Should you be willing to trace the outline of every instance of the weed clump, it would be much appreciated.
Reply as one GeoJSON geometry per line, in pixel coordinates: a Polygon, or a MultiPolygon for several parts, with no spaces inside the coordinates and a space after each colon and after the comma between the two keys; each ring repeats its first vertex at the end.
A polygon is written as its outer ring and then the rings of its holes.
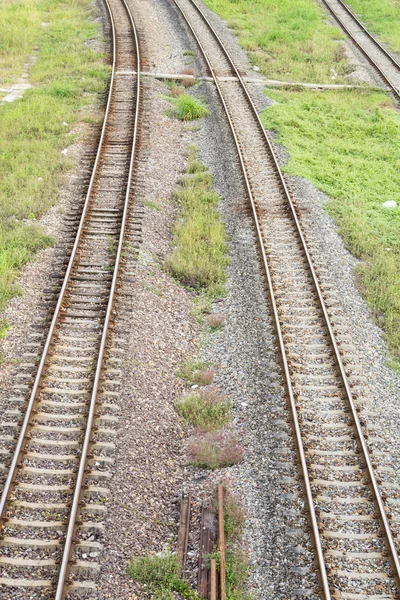
{"type": "Polygon", "coordinates": [[[200,437],[193,438],[188,447],[189,457],[189,461],[192,465],[207,469],[214,470],[234,465],[242,461],[243,457],[243,450],[234,436],[230,435],[224,436],[222,432],[209,432],[200,437]]]}
{"type": "Polygon", "coordinates": [[[198,360],[191,358],[189,358],[181,364],[177,374],[180,377],[189,385],[195,384],[201,386],[211,385],[214,375],[214,370],[210,368],[207,363],[202,360],[198,360]]]}
{"type": "Polygon", "coordinates": [[[183,121],[189,121],[194,120],[208,116],[209,112],[207,107],[201,102],[199,100],[188,94],[181,94],[174,100],[175,108],[175,113],[178,118],[183,121]]]}
{"type": "Polygon", "coordinates": [[[178,561],[176,555],[169,552],[163,552],[163,553],[142,557],[135,558],[128,564],[127,573],[132,579],[148,586],[149,592],[152,596],[154,600],[175,600],[174,592],[178,592],[184,599],[193,600],[201,600],[198,595],[181,576],[178,561]]]}
{"type": "Polygon", "coordinates": [[[218,429],[222,427],[230,421],[231,407],[230,402],[226,401],[219,390],[215,388],[208,388],[202,390],[193,392],[181,398],[176,404],[176,409],[179,415],[192,425],[202,430],[207,431],[218,429]]]}

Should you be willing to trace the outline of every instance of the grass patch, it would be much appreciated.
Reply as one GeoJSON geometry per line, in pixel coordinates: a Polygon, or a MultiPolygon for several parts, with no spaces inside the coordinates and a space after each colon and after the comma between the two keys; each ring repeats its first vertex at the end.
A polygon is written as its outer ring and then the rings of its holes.
{"type": "Polygon", "coordinates": [[[359,91],[333,93],[287,92],[268,91],[268,95],[278,102],[264,111],[262,117],[265,127],[279,131],[278,140],[289,150],[290,158],[286,171],[294,175],[303,175],[331,197],[326,208],[338,224],[340,232],[349,248],[361,261],[358,271],[363,292],[371,307],[379,324],[385,327],[389,344],[395,359],[400,358],[400,206],[391,210],[381,206],[388,199],[400,202],[400,115],[389,108],[388,98],[383,92],[359,91]]]}
{"type": "Polygon", "coordinates": [[[212,177],[197,160],[196,153],[192,148],[189,158],[188,171],[175,194],[175,198],[182,208],[180,218],[173,228],[174,242],[174,249],[171,255],[167,258],[166,265],[173,276],[185,285],[211,296],[217,296],[224,293],[226,278],[226,268],[228,264],[226,233],[217,208],[220,198],[212,188],[212,177]]]}
{"type": "Polygon", "coordinates": [[[400,52],[400,14],[398,4],[395,0],[368,0],[368,3],[363,0],[352,0],[347,3],[354,13],[359,16],[361,21],[367,26],[370,31],[380,38],[380,41],[387,43],[390,48],[396,52],[400,52]]]}
{"type": "Polygon", "coordinates": [[[190,424],[204,431],[210,431],[218,429],[222,427],[229,422],[231,414],[231,403],[225,400],[220,391],[214,388],[207,388],[202,390],[193,392],[182,397],[175,405],[178,414],[190,424]]]}
{"type": "Polygon", "coordinates": [[[14,296],[19,294],[19,288],[14,285],[14,281],[18,274],[19,270],[34,254],[38,250],[53,243],[52,239],[44,233],[42,229],[34,225],[29,225],[25,223],[12,222],[8,223],[7,222],[0,225],[0,308],[3,308],[8,301],[14,296]]]}
{"type": "Polygon", "coordinates": [[[192,465],[203,468],[213,470],[235,465],[243,460],[243,450],[235,437],[229,434],[225,435],[221,432],[209,432],[199,437],[194,437],[190,443],[188,448],[189,456],[189,461],[192,465]]]}
{"type": "Polygon", "coordinates": [[[148,200],[144,202],[144,205],[152,210],[161,211],[161,206],[157,203],[153,201],[149,200],[148,200]]]}
{"type": "Polygon", "coordinates": [[[201,600],[198,595],[181,576],[178,561],[176,555],[169,552],[164,552],[159,554],[135,558],[129,563],[127,570],[127,574],[133,579],[149,587],[149,596],[151,595],[154,600],[174,600],[175,597],[174,592],[178,592],[182,598],[192,600],[201,600]]]}
{"type": "Polygon", "coordinates": [[[108,69],[103,63],[103,56],[90,49],[84,42],[100,36],[100,25],[87,17],[93,16],[90,0],[24,0],[20,2],[7,2],[0,4],[0,66],[3,84],[20,76],[23,65],[37,45],[37,60],[32,66],[30,80],[36,88],[27,91],[21,100],[0,106],[0,311],[10,298],[18,292],[13,283],[23,265],[40,249],[53,242],[42,229],[25,222],[38,217],[49,209],[57,198],[60,176],[72,167],[72,161],[60,153],[73,140],[68,134],[69,127],[78,121],[80,109],[94,100],[95,94],[104,88],[108,69]],[[41,22],[50,22],[47,28],[41,27],[41,22]]]}
{"type": "Polygon", "coordinates": [[[189,358],[182,363],[178,372],[177,375],[185,381],[187,385],[197,385],[202,386],[211,384],[214,376],[214,371],[210,369],[207,363],[200,359],[189,358]]]}
{"type": "Polygon", "coordinates": [[[224,19],[228,21],[228,25],[234,30],[242,47],[247,51],[252,62],[260,67],[261,72],[270,78],[288,81],[309,82],[332,82],[332,77],[341,82],[352,69],[346,59],[341,41],[345,38],[339,29],[328,24],[325,11],[313,0],[282,0],[278,2],[274,0],[205,0],[206,4],[224,19]]]}
{"type": "Polygon", "coordinates": [[[199,100],[188,94],[183,93],[178,95],[177,97],[173,98],[174,110],[175,114],[177,118],[183,121],[190,121],[202,118],[208,116],[209,112],[207,107],[201,102],[199,100]]]}

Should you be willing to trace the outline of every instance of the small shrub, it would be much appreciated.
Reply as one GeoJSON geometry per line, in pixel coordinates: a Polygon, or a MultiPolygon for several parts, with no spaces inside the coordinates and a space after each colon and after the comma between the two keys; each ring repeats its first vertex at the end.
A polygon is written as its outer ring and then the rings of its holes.
{"type": "Polygon", "coordinates": [[[179,415],[189,423],[203,430],[208,431],[214,430],[220,428],[229,421],[231,412],[231,404],[224,399],[220,391],[214,388],[210,388],[190,393],[179,400],[176,404],[176,409],[179,415]]]}
{"type": "Polygon", "coordinates": [[[205,318],[206,322],[211,331],[215,331],[220,329],[224,326],[225,322],[225,319],[223,315],[219,314],[212,313],[205,318]]]}
{"type": "Polygon", "coordinates": [[[185,50],[187,51],[184,51],[183,55],[186,56],[193,56],[193,57],[197,56],[197,53],[195,51],[189,50],[185,50]]]}
{"type": "Polygon", "coordinates": [[[180,71],[180,74],[184,75],[188,75],[195,76],[195,72],[192,68],[186,67],[180,71]]]}
{"type": "Polygon", "coordinates": [[[187,94],[182,94],[177,97],[174,102],[175,106],[175,112],[177,117],[181,120],[186,121],[193,120],[205,117],[209,114],[207,107],[201,102],[194,97],[187,94]]]}
{"type": "Polygon", "coordinates": [[[193,439],[188,448],[189,454],[189,462],[195,466],[213,470],[230,466],[239,463],[243,458],[243,450],[238,443],[237,439],[232,435],[225,436],[220,432],[210,432],[201,437],[197,437],[193,439]]]}
{"type": "Polygon", "coordinates": [[[181,578],[179,566],[176,555],[169,552],[164,552],[159,554],[134,558],[129,564],[127,570],[127,574],[133,579],[148,586],[154,600],[174,600],[173,592],[178,592],[183,598],[191,600],[201,600],[196,592],[181,578]]]}
{"type": "Polygon", "coordinates": [[[206,386],[210,385],[213,381],[214,375],[214,370],[210,369],[206,369],[204,370],[198,371],[194,373],[193,379],[194,383],[200,386],[206,386]]]}

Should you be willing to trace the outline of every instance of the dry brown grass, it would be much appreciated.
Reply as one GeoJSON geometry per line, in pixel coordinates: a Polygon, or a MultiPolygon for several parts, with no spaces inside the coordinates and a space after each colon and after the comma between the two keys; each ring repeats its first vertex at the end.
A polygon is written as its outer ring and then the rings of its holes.
{"type": "Polygon", "coordinates": [[[223,327],[225,323],[225,319],[224,315],[214,313],[210,313],[206,318],[205,321],[209,328],[213,331],[215,331],[222,328],[223,327]]]}
{"type": "Polygon", "coordinates": [[[227,434],[222,432],[211,432],[201,435],[194,436],[188,447],[189,457],[190,463],[199,467],[214,470],[234,465],[242,461],[243,457],[243,450],[239,444],[237,438],[231,434],[227,434]]]}

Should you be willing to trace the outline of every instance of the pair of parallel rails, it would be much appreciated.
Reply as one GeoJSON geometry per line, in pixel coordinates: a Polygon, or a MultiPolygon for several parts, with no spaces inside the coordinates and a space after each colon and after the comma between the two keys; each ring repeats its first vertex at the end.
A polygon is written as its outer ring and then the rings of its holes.
{"type": "MultiPolygon", "coordinates": [[[[0,502],[1,548],[0,567],[7,576],[0,575],[0,598],[11,598],[22,588],[43,588],[45,596],[62,600],[68,591],[91,591],[97,563],[86,558],[100,549],[95,539],[101,527],[102,508],[96,501],[104,495],[103,482],[109,478],[107,450],[112,436],[112,408],[101,398],[104,385],[103,368],[118,282],[124,239],[131,207],[131,186],[138,146],[141,99],[140,53],[138,36],[132,14],[125,0],[105,0],[111,27],[112,49],[112,67],[107,101],[99,143],[74,243],[45,341],[29,398],[22,395],[11,399],[6,425],[13,431],[21,425],[15,449],[11,456],[12,436],[0,436],[9,446],[11,459],[0,502]],[[22,425],[14,419],[23,416],[22,425]]],[[[29,360],[38,360],[34,352],[29,360]]]]}
{"type": "MultiPolygon", "coordinates": [[[[97,503],[89,501],[100,492],[105,473],[90,467],[94,464],[108,464],[100,449],[107,444],[107,422],[99,405],[103,365],[122,255],[122,248],[130,206],[130,193],[137,148],[141,94],[139,41],[132,15],[125,0],[106,0],[112,29],[113,61],[109,92],[100,141],[75,240],[29,398],[15,398],[17,409],[9,412],[24,417],[3,490],[0,505],[1,547],[10,549],[0,560],[0,565],[35,573],[29,578],[0,577],[0,589],[22,586],[48,588],[52,597],[61,600],[68,590],[86,588],[91,564],[75,558],[80,549],[94,547],[81,532],[96,530],[97,503]],[[13,548],[40,548],[41,558],[35,560],[13,553],[13,548]],[[44,527],[48,533],[43,537],[33,534],[44,527]],[[73,575],[74,568],[84,574],[82,579],[73,575]],[[56,514],[56,520],[49,521],[47,515],[56,514]]],[[[375,577],[366,580],[373,590],[376,578],[384,591],[382,597],[398,597],[400,566],[390,521],[374,470],[352,390],[298,213],[259,115],[244,80],[205,11],[193,0],[174,0],[197,43],[213,79],[231,130],[251,207],[277,335],[307,504],[321,589],[324,598],[329,599],[339,590],[343,597],[356,598],[358,594],[347,593],[349,577],[363,588],[364,570],[348,570],[353,558],[369,564],[375,577]],[[358,533],[340,537],[340,526],[335,533],[344,550],[329,550],[329,537],[336,523],[357,523],[358,533]],[[358,552],[351,542],[364,532],[367,539],[378,540],[375,551],[358,552]],[[345,516],[340,508],[347,505],[345,516]],[[234,81],[223,79],[233,75],[234,81]]],[[[398,99],[398,90],[374,57],[373,64],[398,99]]],[[[400,65],[377,43],[385,60],[400,65]]]]}

